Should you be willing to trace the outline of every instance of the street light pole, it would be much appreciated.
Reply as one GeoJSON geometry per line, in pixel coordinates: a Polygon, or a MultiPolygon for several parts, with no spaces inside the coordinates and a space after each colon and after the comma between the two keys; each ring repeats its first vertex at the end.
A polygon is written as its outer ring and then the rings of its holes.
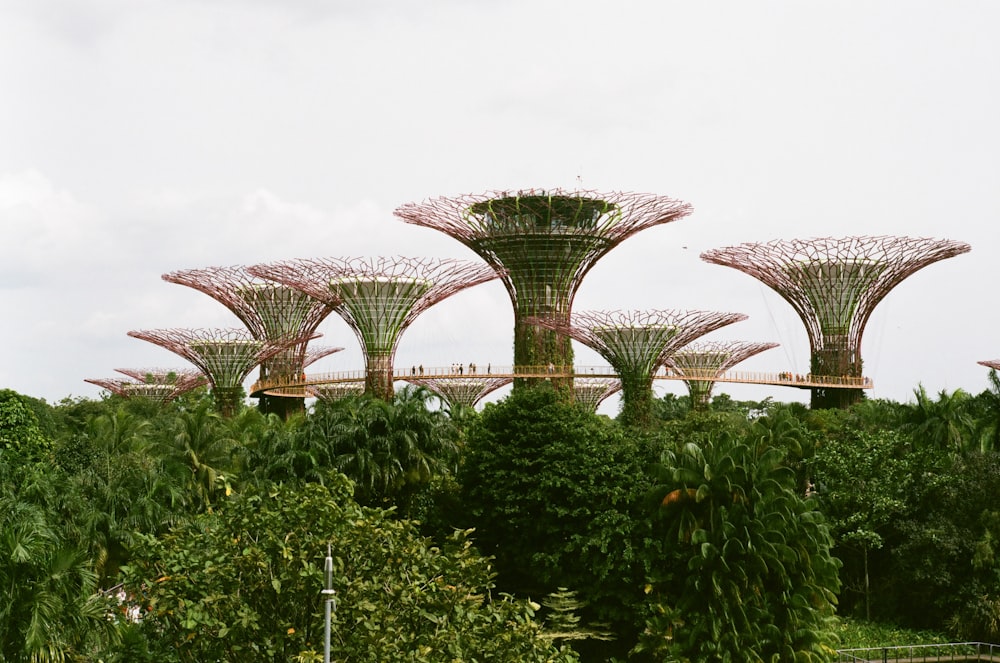
{"type": "Polygon", "coordinates": [[[325,587],[321,593],[325,598],[325,621],[324,644],[324,663],[330,663],[331,659],[331,632],[332,614],[335,609],[335,591],[332,585],[333,565],[331,545],[329,544],[324,566],[325,580],[325,587]]]}

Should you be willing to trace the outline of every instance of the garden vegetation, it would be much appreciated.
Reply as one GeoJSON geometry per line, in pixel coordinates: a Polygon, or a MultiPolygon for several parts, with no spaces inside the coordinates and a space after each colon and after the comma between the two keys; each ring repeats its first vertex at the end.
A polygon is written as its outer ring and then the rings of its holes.
{"type": "Polygon", "coordinates": [[[668,395],[655,402],[655,423],[639,429],[580,409],[546,386],[520,389],[479,411],[442,409],[428,391],[407,387],[390,403],[358,396],[314,404],[307,413],[283,420],[246,406],[229,419],[217,415],[208,394],[198,390],[165,405],[139,398],[67,399],[54,405],[7,389],[0,393],[0,662],[106,662],[323,661],[323,565],[328,549],[334,562],[333,661],[491,662],[652,661],[832,661],[838,647],[904,644],[869,640],[931,633],[942,639],[1000,642],[1000,381],[992,371],[983,393],[945,392],[932,396],[919,387],[907,404],[871,399],[844,410],[811,410],[796,404],[739,402],[717,395],[707,411],[690,411],[686,397],[668,395]]]}

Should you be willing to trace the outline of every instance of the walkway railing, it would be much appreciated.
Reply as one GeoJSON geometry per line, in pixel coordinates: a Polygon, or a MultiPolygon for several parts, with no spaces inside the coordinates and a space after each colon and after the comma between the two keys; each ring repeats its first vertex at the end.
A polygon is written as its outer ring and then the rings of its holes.
{"type": "Polygon", "coordinates": [[[1000,661],[1000,645],[980,642],[962,642],[957,643],[918,645],[849,649],[839,650],[835,662],[840,663],[902,663],[959,662],[1000,661]]]}
{"type": "MultiPolygon", "coordinates": [[[[534,378],[582,378],[593,377],[618,378],[617,372],[611,366],[518,366],[470,363],[445,367],[425,367],[421,365],[393,368],[392,380],[418,382],[422,378],[441,378],[470,379],[488,377],[534,378]]],[[[712,369],[683,369],[661,368],[653,375],[654,379],[706,381],[733,383],[763,384],[804,388],[840,388],[869,389],[873,387],[871,379],[866,377],[828,376],[782,372],[777,373],[738,371],[728,371],[721,374],[712,369]]],[[[280,396],[283,389],[287,395],[303,395],[294,389],[310,385],[334,384],[366,381],[366,369],[303,375],[296,379],[258,381],[249,389],[252,396],[268,391],[280,396]]]]}

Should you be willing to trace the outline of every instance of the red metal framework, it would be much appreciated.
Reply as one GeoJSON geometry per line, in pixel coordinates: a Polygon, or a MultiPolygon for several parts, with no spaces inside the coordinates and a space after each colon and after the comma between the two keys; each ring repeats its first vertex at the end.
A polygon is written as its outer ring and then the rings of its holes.
{"type": "Polygon", "coordinates": [[[99,386],[114,394],[126,398],[140,397],[163,403],[171,401],[179,396],[207,383],[205,377],[196,371],[182,371],[190,376],[180,377],[181,371],[171,371],[161,374],[154,374],[148,371],[144,372],[144,377],[135,377],[129,369],[115,369],[129,377],[93,378],[84,379],[86,382],[99,386]]]}
{"type": "MultiPolygon", "coordinates": [[[[876,305],[902,280],[929,264],[967,252],[972,248],[968,244],[950,240],[884,236],[827,238],[749,243],[707,251],[700,256],[705,261],[735,268],[756,278],[772,288],[792,306],[805,324],[811,347],[811,373],[860,377],[862,373],[861,342],[865,326],[876,305]]],[[[839,407],[848,405],[862,398],[861,390],[837,390],[813,389],[812,407],[839,407]]]]}
{"type": "Polygon", "coordinates": [[[500,272],[514,309],[514,365],[573,364],[572,346],[567,338],[525,322],[528,317],[543,317],[568,322],[574,297],[583,278],[600,258],[631,235],[652,226],[677,220],[691,213],[691,205],[668,197],[649,194],[534,189],[514,192],[494,191],[482,194],[432,199],[399,207],[394,213],[406,222],[439,230],[462,242],[500,272]]]}
{"type": "Polygon", "coordinates": [[[308,367],[317,361],[331,355],[344,350],[344,348],[342,347],[320,346],[322,347],[314,346],[307,348],[303,361],[303,369],[308,367]]]}
{"type": "Polygon", "coordinates": [[[621,390],[622,384],[621,379],[613,378],[586,377],[582,378],[576,377],[573,384],[574,394],[576,403],[586,408],[591,412],[595,412],[601,403],[607,398],[621,390]]]}
{"type": "Polygon", "coordinates": [[[990,360],[978,361],[977,363],[986,367],[990,368],[994,370],[1000,370],[1000,359],[996,359],[994,360],[990,360]]]}
{"type": "Polygon", "coordinates": [[[472,408],[483,398],[490,393],[512,382],[514,378],[506,377],[471,376],[460,378],[438,377],[429,377],[407,380],[413,384],[426,387],[439,396],[450,407],[461,406],[472,408]]]}
{"type": "Polygon", "coordinates": [[[622,421],[629,425],[643,426],[651,422],[653,397],[652,386],[653,372],[675,351],[699,337],[726,325],[747,319],[745,314],[695,310],[643,310],[617,311],[588,311],[573,313],[568,322],[556,319],[528,318],[531,323],[568,336],[587,345],[603,356],[618,373],[622,383],[622,421]]]}
{"type": "Polygon", "coordinates": [[[192,385],[191,389],[208,384],[208,380],[202,372],[193,368],[116,368],[115,371],[132,378],[137,381],[149,384],[167,384],[185,387],[192,385]]]}
{"type": "MultiPolygon", "coordinates": [[[[778,343],[766,342],[726,341],[699,341],[687,345],[672,354],[666,361],[666,365],[683,375],[686,370],[702,373],[707,370],[719,375],[752,356],[769,349],[778,347],[778,343]]],[[[707,380],[684,380],[690,395],[692,409],[706,409],[716,382],[707,380]]]]}
{"type": "Polygon", "coordinates": [[[129,331],[129,336],[159,345],[183,357],[201,370],[211,384],[212,392],[219,410],[225,416],[231,416],[237,409],[243,390],[241,385],[255,366],[285,349],[308,341],[312,337],[265,340],[253,338],[246,329],[160,329],[129,331]]]}
{"type": "Polygon", "coordinates": [[[328,402],[337,400],[349,396],[359,396],[363,394],[365,390],[364,383],[360,382],[343,382],[338,383],[311,385],[305,386],[305,390],[308,395],[328,402]]]}
{"type": "MultiPolygon", "coordinates": [[[[262,279],[248,272],[245,266],[214,266],[196,269],[181,270],[161,275],[163,280],[191,287],[219,301],[243,322],[254,338],[262,340],[278,340],[288,338],[311,338],[318,326],[334,309],[327,303],[310,297],[296,289],[262,279]]],[[[287,378],[301,374],[305,364],[308,340],[280,351],[261,363],[260,380],[287,378]]],[[[302,409],[302,400],[293,401],[268,395],[261,398],[261,410],[283,415],[302,409]]]]}
{"type": "Polygon", "coordinates": [[[289,286],[329,305],[347,322],[359,339],[366,359],[366,391],[379,398],[392,401],[393,393],[393,365],[395,352],[402,332],[427,308],[464,289],[497,278],[498,274],[487,265],[449,259],[400,257],[301,259],[257,265],[248,268],[249,273],[289,286]]]}

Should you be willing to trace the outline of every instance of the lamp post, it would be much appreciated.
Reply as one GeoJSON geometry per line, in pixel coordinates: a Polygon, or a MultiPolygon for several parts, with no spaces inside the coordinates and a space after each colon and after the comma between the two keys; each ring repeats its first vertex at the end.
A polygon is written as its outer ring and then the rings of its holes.
{"type": "Polygon", "coordinates": [[[331,545],[329,544],[324,566],[325,580],[325,587],[321,593],[325,598],[325,621],[324,644],[324,663],[330,663],[331,659],[331,632],[332,614],[335,609],[335,591],[332,585],[333,569],[333,565],[331,545]]]}

